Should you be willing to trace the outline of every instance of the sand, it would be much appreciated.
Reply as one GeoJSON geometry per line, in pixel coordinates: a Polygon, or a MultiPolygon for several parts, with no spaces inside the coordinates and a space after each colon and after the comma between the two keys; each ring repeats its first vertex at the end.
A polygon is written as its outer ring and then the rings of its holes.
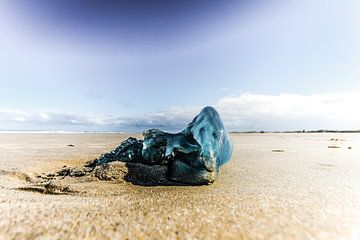
{"type": "Polygon", "coordinates": [[[0,239],[360,239],[360,134],[231,134],[235,146],[232,161],[222,168],[219,178],[214,184],[205,186],[164,186],[153,184],[155,186],[143,186],[126,181],[120,177],[127,173],[124,164],[117,168],[124,170],[124,174],[108,181],[102,181],[94,177],[65,177],[54,182],[63,189],[47,192],[36,191],[37,176],[55,172],[65,165],[69,167],[79,166],[116,147],[121,141],[129,136],[124,134],[6,134],[2,133],[0,139],[0,239]]]}

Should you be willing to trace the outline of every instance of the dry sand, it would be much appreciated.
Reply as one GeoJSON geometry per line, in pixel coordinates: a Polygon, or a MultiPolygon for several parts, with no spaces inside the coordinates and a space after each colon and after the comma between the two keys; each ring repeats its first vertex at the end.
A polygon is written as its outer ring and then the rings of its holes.
{"type": "MultiPolygon", "coordinates": [[[[55,180],[56,184],[65,188],[55,194],[45,194],[36,191],[37,174],[54,172],[65,166],[78,166],[114,148],[129,135],[121,134],[0,134],[0,239],[352,239],[360,239],[360,134],[232,134],[234,145],[234,153],[231,162],[222,168],[219,178],[214,184],[207,186],[139,186],[118,178],[111,181],[101,181],[96,178],[87,176],[78,178],[69,177],[55,180]]],[[[118,168],[126,173],[125,165],[118,168]]]]}

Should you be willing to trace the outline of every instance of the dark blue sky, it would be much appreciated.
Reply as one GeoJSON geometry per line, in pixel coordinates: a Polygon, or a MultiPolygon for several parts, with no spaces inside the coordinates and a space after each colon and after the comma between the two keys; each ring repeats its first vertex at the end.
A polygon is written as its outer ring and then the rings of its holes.
{"type": "Polygon", "coordinates": [[[94,0],[37,0],[20,1],[14,0],[12,4],[19,12],[21,16],[32,21],[31,30],[38,33],[45,32],[63,37],[66,35],[70,38],[81,38],[84,43],[91,42],[110,44],[118,43],[126,46],[143,48],[145,47],[170,45],[175,43],[180,40],[188,40],[189,35],[200,35],[209,31],[223,22],[225,18],[230,18],[234,15],[240,15],[245,13],[249,10],[251,6],[258,5],[260,1],[244,1],[226,0],[222,1],[210,0],[175,0],[171,1],[161,0],[121,0],[117,1],[113,0],[108,1],[94,0]]]}

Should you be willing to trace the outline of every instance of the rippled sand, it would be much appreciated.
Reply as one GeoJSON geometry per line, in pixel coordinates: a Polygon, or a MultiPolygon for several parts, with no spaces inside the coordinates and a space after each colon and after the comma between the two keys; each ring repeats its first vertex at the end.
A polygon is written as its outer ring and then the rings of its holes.
{"type": "MultiPolygon", "coordinates": [[[[163,239],[360,239],[360,134],[231,134],[235,146],[232,161],[223,168],[218,179],[212,186],[144,186],[136,185],[118,178],[108,181],[101,181],[95,178],[87,177],[58,179],[56,183],[63,187],[64,191],[44,193],[36,189],[39,174],[56,172],[65,165],[69,167],[78,166],[114,148],[129,135],[121,134],[0,134],[0,239],[14,238],[21,239],[163,239]]],[[[126,171],[125,165],[118,169],[126,171]]]]}

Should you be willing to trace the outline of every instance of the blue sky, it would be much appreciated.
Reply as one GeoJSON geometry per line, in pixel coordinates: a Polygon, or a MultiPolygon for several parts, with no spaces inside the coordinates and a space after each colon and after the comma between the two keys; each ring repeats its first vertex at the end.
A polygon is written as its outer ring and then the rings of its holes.
{"type": "Polygon", "coordinates": [[[181,129],[203,106],[212,105],[218,109],[230,130],[287,130],[327,128],[336,129],[359,129],[360,114],[356,107],[360,91],[360,2],[355,0],[341,1],[327,0],[275,1],[167,1],[163,0],[147,1],[101,1],[93,0],[85,1],[5,0],[0,2],[0,128],[20,130],[89,130],[140,131],[145,128],[158,127],[166,130],[181,129]]]}

